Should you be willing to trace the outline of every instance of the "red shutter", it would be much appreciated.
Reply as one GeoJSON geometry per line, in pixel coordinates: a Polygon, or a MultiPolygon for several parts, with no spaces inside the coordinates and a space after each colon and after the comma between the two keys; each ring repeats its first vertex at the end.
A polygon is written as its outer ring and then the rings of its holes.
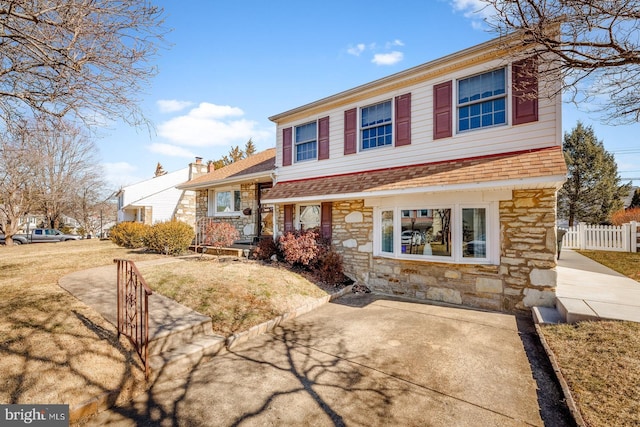
{"type": "Polygon", "coordinates": [[[353,109],[345,111],[344,116],[344,153],[345,155],[357,153],[357,108],[353,108],[353,109]]]}
{"type": "Polygon", "coordinates": [[[433,140],[452,136],[452,81],[448,81],[434,86],[433,93],[433,102],[434,106],[433,113],[433,140]]]}
{"type": "Polygon", "coordinates": [[[325,117],[318,120],[318,160],[329,159],[329,117],[325,117]]]}
{"type": "Polygon", "coordinates": [[[395,146],[411,145],[411,93],[402,95],[395,97],[395,125],[396,129],[395,136],[395,146]]]}
{"type": "Polygon", "coordinates": [[[332,234],[332,202],[323,202],[321,205],[321,237],[331,242],[332,234]]]}
{"type": "Polygon", "coordinates": [[[286,233],[290,232],[294,232],[294,226],[293,221],[295,205],[284,205],[284,232],[286,233]]]}
{"type": "Polygon", "coordinates": [[[292,128],[283,128],[283,147],[282,152],[283,158],[282,162],[283,166],[288,166],[292,164],[292,128]]]}
{"type": "Polygon", "coordinates": [[[538,121],[538,79],[537,64],[535,60],[530,58],[513,63],[512,70],[512,124],[516,125],[538,121]]]}

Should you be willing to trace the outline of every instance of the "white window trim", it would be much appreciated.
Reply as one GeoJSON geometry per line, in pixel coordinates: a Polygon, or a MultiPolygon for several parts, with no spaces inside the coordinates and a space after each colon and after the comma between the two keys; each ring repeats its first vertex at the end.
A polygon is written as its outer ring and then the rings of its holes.
{"type": "Polygon", "coordinates": [[[393,96],[392,98],[385,98],[368,104],[357,108],[357,138],[358,144],[357,148],[358,152],[368,152],[373,150],[394,148],[395,144],[395,131],[396,133],[395,124],[395,104],[393,96]],[[369,107],[376,105],[385,103],[386,102],[391,102],[391,119],[390,123],[392,127],[392,140],[391,144],[380,146],[366,148],[363,148],[363,142],[362,133],[363,129],[362,124],[362,110],[369,107]]]}
{"type": "MultiPolygon", "coordinates": [[[[212,189],[208,189],[208,203],[207,216],[210,217],[218,216],[225,217],[233,217],[241,215],[241,211],[217,212],[217,193],[226,192],[232,192],[236,191],[240,192],[240,197],[242,201],[242,195],[240,187],[235,187],[227,187],[212,189]]],[[[232,195],[232,204],[233,202],[233,193],[232,195]]]]}
{"type": "MultiPolygon", "coordinates": [[[[318,120],[313,120],[293,126],[293,152],[292,154],[294,163],[303,163],[311,161],[318,160],[319,142],[319,131],[318,120]],[[296,128],[304,126],[312,123],[316,123],[316,137],[315,135],[316,149],[315,155],[314,157],[302,160],[297,160],[297,149],[299,144],[296,139],[296,128]]],[[[312,142],[310,141],[305,141],[300,143],[303,144],[307,142],[312,142]]]]}
{"type": "Polygon", "coordinates": [[[412,205],[405,205],[389,207],[374,207],[374,223],[373,238],[374,256],[402,260],[459,264],[499,264],[500,256],[499,216],[497,207],[497,203],[486,203],[429,204],[419,203],[412,205]],[[402,229],[401,214],[402,210],[414,210],[417,209],[451,209],[452,214],[451,225],[451,232],[452,248],[451,257],[403,254],[401,250],[401,233],[398,231],[402,229]],[[487,217],[486,244],[486,258],[479,258],[463,257],[462,234],[462,208],[485,208],[487,217]],[[393,253],[382,252],[381,225],[383,211],[393,211],[393,225],[394,229],[393,240],[393,253]]]}
{"type": "MultiPolygon", "coordinates": [[[[510,64],[509,66],[498,67],[472,74],[463,76],[455,79],[453,87],[454,114],[452,114],[454,122],[455,135],[464,135],[473,132],[481,132],[504,126],[511,126],[511,118],[510,116],[512,96],[511,97],[512,89],[511,81],[512,79],[512,68],[510,64]],[[497,124],[490,126],[464,130],[464,131],[459,130],[459,112],[460,104],[458,103],[459,95],[459,82],[463,80],[501,69],[501,68],[505,68],[505,123],[497,124]]],[[[484,99],[478,102],[489,100],[502,98],[503,96],[497,95],[496,96],[484,99]]]]}

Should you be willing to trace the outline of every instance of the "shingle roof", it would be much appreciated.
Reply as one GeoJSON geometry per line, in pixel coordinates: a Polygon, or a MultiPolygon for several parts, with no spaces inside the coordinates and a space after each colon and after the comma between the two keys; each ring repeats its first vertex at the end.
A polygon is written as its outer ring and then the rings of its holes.
{"type": "Polygon", "coordinates": [[[562,182],[567,170],[561,147],[547,148],[441,162],[393,168],[302,180],[278,182],[264,198],[264,202],[278,200],[327,196],[343,196],[351,194],[378,194],[408,189],[446,187],[456,186],[457,188],[467,185],[471,188],[476,184],[485,184],[547,177],[555,182],[562,182]]]}
{"type": "Polygon", "coordinates": [[[193,179],[182,184],[178,187],[184,188],[187,187],[192,188],[205,186],[209,184],[223,184],[225,181],[243,179],[241,177],[264,173],[265,176],[269,176],[270,172],[274,170],[276,149],[272,148],[255,154],[247,158],[235,162],[229,165],[193,179]]]}

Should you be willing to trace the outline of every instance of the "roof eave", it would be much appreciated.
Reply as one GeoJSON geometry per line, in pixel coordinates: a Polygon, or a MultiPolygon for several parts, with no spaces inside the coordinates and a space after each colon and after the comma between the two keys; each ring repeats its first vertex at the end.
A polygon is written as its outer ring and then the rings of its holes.
{"type": "Polygon", "coordinates": [[[207,189],[213,187],[217,187],[225,185],[231,185],[245,182],[258,181],[261,179],[265,179],[272,180],[272,174],[275,170],[271,170],[267,172],[260,172],[233,177],[208,181],[194,184],[184,183],[175,187],[182,190],[192,190],[207,189]]]}
{"type": "Polygon", "coordinates": [[[501,189],[525,189],[535,187],[555,188],[557,191],[566,180],[566,175],[551,175],[553,176],[535,177],[495,181],[467,183],[418,187],[375,191],[366,191],[362,192],[324,195],[296,197],[292,198],[269,199],[268,196],[261,201],[267,204],[296,203],[308,202],[348,200],[409,195],[420,193],[458,192],[463,191],[477,191],[501,189]]]}

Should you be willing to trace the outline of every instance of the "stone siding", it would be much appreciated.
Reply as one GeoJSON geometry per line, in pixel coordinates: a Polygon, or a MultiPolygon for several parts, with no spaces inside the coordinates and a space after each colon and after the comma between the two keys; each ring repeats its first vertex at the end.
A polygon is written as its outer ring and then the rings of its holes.
{"type": "Polygon", "coordinates": [[[512,200],[500,202],[500,222],[502,239],[500,273],[504,281],[504,310],[525,309],[536,305],[551,306],[555,303],[557,241],[556,240],[556,189],[538,189],[536,190],[514,190],[512,200]]]}
{"type": "Polygon", "coordinates": [[[208,190],[198,190],[196,194],[196,209],[195,209],[196,223],[206,218],[209,218],[217,222],[224,222],[231,223],[238,231],[241,239],[251,239],[257,236],[259,215],[258,209],[257,190],[257,184],[253,183],[240,185],[241,199],[240,214],[231,216],[220,216],[208,217],[208,190]],[[246,209],[250,209],[251,213],[248,215],[241,213],[246,209]]]}
{"type": "MultiPolygon", "coordinates": [[[[499,204],[501,247],[500,265],[455,264],[426,261],[402,260],[373,256],[373,209],[360,200],[334,202],[332,211],[333,219],[332,245],[343,257],[345,273],[356,282],[367,285],[372,291],[418,299],[436,301],[478,308],[510,312],[528,310],[535,305],[550,305],[554,303],[556,280],[556,227],[555,223],[556,189],[540,189],[536,190],[517,190],[512,192],[512,199],[499,204]]],[[[283,230],[283,214],[278,216],[278,229],[283,230]]]]}

